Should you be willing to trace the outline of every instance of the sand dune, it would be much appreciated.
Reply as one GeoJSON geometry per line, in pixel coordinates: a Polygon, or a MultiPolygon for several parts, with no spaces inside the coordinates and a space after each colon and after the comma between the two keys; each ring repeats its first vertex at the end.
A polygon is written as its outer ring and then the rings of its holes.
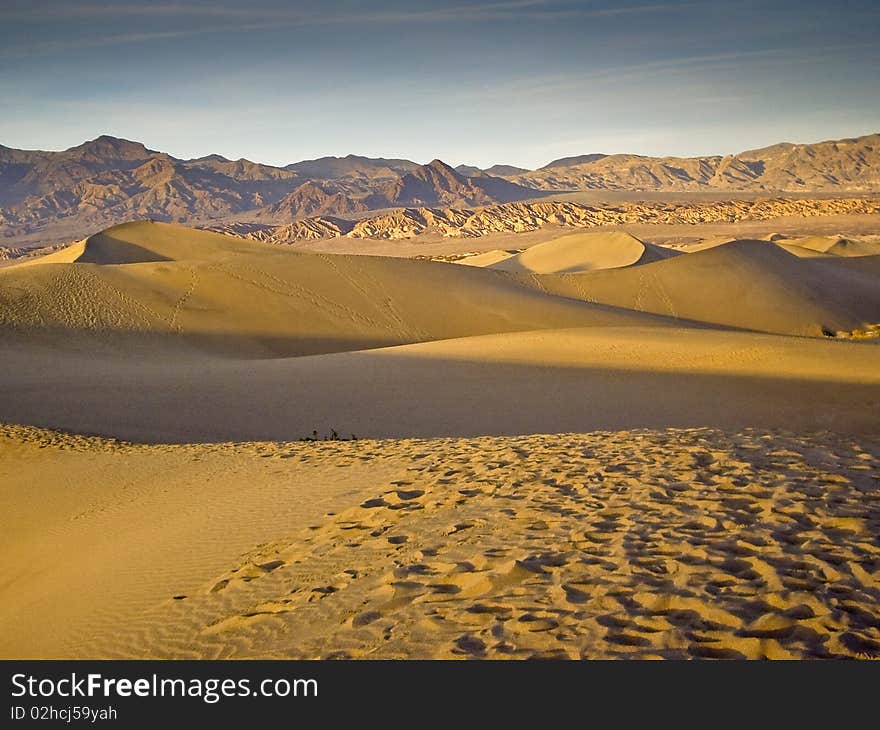
{"type": "MultiPolygon", "coordinates": [[[[260,458],[275,451],[257,445],[236,447],[132,447],[117,442],[62,436],[0,425],[0,652],[0,657],[108,657],[107,643],[125,636],[130,642],[137,618],[158,601],[167,601],[191,585],[197,585],[261,542],[273,540],[322,517],[328,511],[344,508],[397,474],[398,469],[385,466],[377,450],[375,459],[350,461],[346,469],[339,468],[343,462],[316,458],[311,466],[299,461],[295,473],[279,467],[291,462],[260,458]]],[[[169,629],[178,620],[168,615],[169,629]]]]}
{"type": "Polygon", "coordinates": [[[791,239],[785,242],[791,245],[829,255],[849,257],[880,255],[880,244],[839,237],[813,236],[791,239]]]}
{"type": "Polygon", "coordinates": [[[285,356],[332,352],[489,333],[564,326],[650,324],[652,320],[641,314],[567,300],[521,286],[515,279],[503,273],[437,263],[388,258],[305,254],[265,244],[165,224],[137,223],[120,226],[44,259],[44,265],[14,266],[0,270],[0,283],[8,294],[0,306],[0,336],[34,338],[78,347],[183,346],[238,356],[285,356]]]}
{"type": "Polygon", "coordinates": [[[16,262],[7,267],[18,269],[35,265],[52,264],[60,264],[73,263],[78,260],[84,253],[87,239],[76,242],[58,250],[47,254],[27,258],[16,262]]]}
{"type": "Polygon", "coordinates": [[[818,261],[798,258],[773,245],[758,241],[738,241],[668,260],[631,268],[567,276],[544,276],[539,280],[542,290],[594,302],[692,320],[760,331],[807,336],[852,329],[880,321],[880,290],[875,279],[862,271],[831,266],[820,266],[818,261]]]}
{"type": "MultiPolygon", "coordinates": [[[[357,506],[324,520],[297,540],[265,546],[206,583],[183,610],[193,624],[175,636],[195,652],[225,651],[230,656],[278,656],[281,636],[295,637],[282,651],[300,657],[541,658],[622,657],[781,658],[874,656],[880,647],[876,631],[877,607],[856,602],[877,592],[871,561],[862,569],[860,555],[872,553],[877,514],[863,502],[863,489],[871,490],[871,471],[879,466],[876,448],[823,436],[812,444],[792,434],[746,433],[730,436],[713,431],[600,433],[589,436],[566,435],[553,443],[536,437],[412,445],[409,472],[357,506]],[[278,565],[268,576],[254,569],[254,563],[278,565]]],[[[147,643],[153,651],[163,652],[164,638],[147,643]]]]}
{"type": "Polygon", "coordinates": [[[137,223],[117,227],[45,257],[0,269],[0,350],[3,356],[0,446],[0,657],[119,658],[516,658],[543,657],[858,658],[880,653],[877,574],[877,473],[880,463],[880,349],[875,342],[850,341],[857,327],[880,322],[880,256],[795,257],[770,241],[740,241],[647,264],[653,249],[630,237],[561,239],[531,253],[520,271],[381,257],[314,254],[169,225],[137,223]],[[315,431],[359,440],[303,442],[315,431]]]}
{"type": "Polygon", "coordinates": [[[606,232],[602,233],[584,233],[568,235],[533,246],[518,254],[485,264],[489,268],[512,272],[526,272],[543,274],[556,273],[579,273],[602,269],[618,268],[657,261],[676,256],[678,252],[643,242],[626,232],[606,232]]]}
{"type": "Polygon", "coordinates": [[[490,267],[500,262],[510,258],[516,255],[517,251],[515,250],[494,249],[486,252],[466,257],[453,263],[479,267],[490,267]]]}
{"type": "Polygon", "coordinates": [[[682,246],[679,250],[689,253],[696,253],[732,243],[736,243],[744,241],[755,241],[761,243],[766,243],[771,246],[777,247],[799,258],[822,258],[833,257],[833,255],[800,246],[794,243],[790,243],[783,239],[760,239],[732,238],[728,236],[717,236],[699,242],[682,246]]]}
{"type": "Polygon", "coordinates": [[[800,258],[827,258],[832,257],[835,255],[817,251],[795,244],[789,243],[782,241],[777,241],[773,243],[780,248],[800,258]]]}
{"type": "Polygon", "coordinates": [[[60,369],[57,348],[5,347],[4,399],[0,400],[0,422],[25,424],[153,442],[288,440],[331,429],[364,437],[463,436],[589,431],[594,429],[679,426],[782,427],[794,423],[815,429],[831,428],[855,431],[879,427],[875,412],[880,405],[880,349],[872,344],[693,329],[618,327],[591,327],[491,335],[321,356],[249,360],[139,351],[98,356],[94,352],[68,353],[60,369]]]}
{"type": "Polygon", "coordinates": [[[815,262],[814,269],[821,271],[824,268],[831,270],[850,272],[857,275],[875,282],[880,274],[880,255],[874,256],[846,257],[826,256],[815,262]]]}
{"type": "Polygon", "coordinates": [[[829,342],[823,333],[847,333],[880,320],[880,294],[875,257],[803,260],[764,242],[740,242],[635,267],[566,275],[517,274],[424,261],[298,253],[269,245],[161,224],[140,223],[117,227],[72,248],[64,262],[0,270],[2,339],[6,369],[0,420],[153,442],[290,439],[328,428],[375,437],[504,434],[666,426],[779,427],[793,421],[818,427],[865,427],[873,421],[864,404],[876,402],[878,350],[868,344],[829,342]],[[822,342],[705,329],[710,325],[821,337],[822,342]]]}
{"type": "Polygon", "coordinates": [[[648,658],[866,658],[880,653],[876,572],[876,473],[880,466],[878,439],[771,431],[660,430],[503,438],[145,447],[20,428],[0,428],[0,485],[6,498],[0,520],[0,656],[104,658],[648,658]]]}
{"type": "MultiPolygon", "coordinates": [[[[790,237],[778,234],[774,234],[763,239],[790,253],[802,258],[818,258],[835,256],[848,257],[855,257],[880,255],[880,244],[846,238],[838,236],[812,236],[790,237]]],[[[736,241],[737,239],[726,236],[716,236],[697,243],[685,245],[680,249],[690,253],[698,252],[736,241]]]]}

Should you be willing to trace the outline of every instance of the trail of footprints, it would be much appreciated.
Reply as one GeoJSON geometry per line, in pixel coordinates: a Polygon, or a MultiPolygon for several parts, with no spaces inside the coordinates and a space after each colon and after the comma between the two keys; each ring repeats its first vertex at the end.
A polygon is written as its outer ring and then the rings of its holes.
{"type": "Polygon", "coordinates": [[[152,636],[152,652],[175,655],[335,658],[593,658],[604,657],[727,658],[880,657],[880,464],[876,450],[828,434],[809,438],[752,432],[730,435],[704,430],[399,442],[391,445],[409,465],[405,475],[380,493],[311,527],[305,534],[259,548],[178,608],[190,615],[191,636],[152,636]]]}

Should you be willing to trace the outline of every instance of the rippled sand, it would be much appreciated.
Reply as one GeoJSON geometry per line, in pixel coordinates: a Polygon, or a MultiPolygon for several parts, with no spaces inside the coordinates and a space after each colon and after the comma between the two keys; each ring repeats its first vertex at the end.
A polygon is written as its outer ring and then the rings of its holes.
{"type": "Polygon", "coordinates": [[[8,536],[0,546],[3,575],[0,653],[4,656],[417,658],[630,657],[792,658],[873,657],[880,652],[880,438],[695,429],[457,439],[140,446],[11,426],[3,430],[0,481],[4,491],[29,485],[33,499],[65,487],[65,500],[43,500],[43,519],[8,536]],[[124,525],[124,542],[104,533],[110,525],[124,525]],[[63,473],[65,483],[39,484],[63,473]]]}

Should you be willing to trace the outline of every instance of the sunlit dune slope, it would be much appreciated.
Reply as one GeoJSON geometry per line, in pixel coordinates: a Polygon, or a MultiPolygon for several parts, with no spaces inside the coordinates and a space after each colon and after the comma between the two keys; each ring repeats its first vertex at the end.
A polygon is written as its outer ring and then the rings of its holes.
{"type": "Polygon", "coordinates": [[[517,255],[515,250],[496,249],[467,257],[454,262],[454,263],[478,267],[489,267],[517,255]]]}
{"type": "Polygon", "coordinates": [[[494,269],[513,272],[550,273],[574,273],[630,266],[670,258],[679,254],[675,251],[646,243],[625,232],[604,232],[600,233],[580,233],[568,235],[533,246],[518,254],[484,265],[494,269]]]}
{"type": "Polygon", "coordinates": [[[880,244],[841,237],[812,236],[808,237],[790,239],[780,242],[794,245],[820,253],[844,257],[856,257],[880,255],[880,244]]]}
{"type": "Polygon", "coordinates": [[[15,266],[0,271],[0,331],[6,336],[31,337],[74,345],[83,338],[90,344],[154,345],[160,342],[244,356],[300,355],[357,349],[498,332],[569,326],[650,324],[645,315],[564,299],[524,287],[508,274],[440,263],[390,258],[299,253],[283,248],[165,224],[141,222],[116,227],[45,259],[43,265],[15,266]]]}
{"type": "Polygon", "coordinates": [[[31,259],[15,267],[57,263],[87,263],[107,265],[193,260],[218,259],[230,255],[271,251],[272,247],[266,244],[244,239],[239,239],[217,233],[152,221],[138,221],[118,225],[43,257],[31,259]]]}
{"type": "Polygon", "coordinates": [[[866,267],[846,267],[831,265],[837,262],[799,258],[767,242],[746,240],[734,242],[644,266],[574,275],[539,277],[542,290],[594,302],[703,322],[773,333],[812,336],[843,330],[848,331],[880,320],[880,287],[866,267]]]}
{"type": "Polygon", "coordinates": [[[800,246],[796,244],[789,243],[782,241],[777,241],[772,244],[800,258],[833,258],[834,254],[829,254],[800,246]]]}
{"type": "Polygon", "coordinates": [[[297,438],[322,427],[386,437],[582,431],[603,428],[812,424],[816,428],[863,427],[876,421],[880,349],[875,344],[829,341],[825,334],[844,334],[880,320],[879,257],[800,259],[765,241],[742,241],[649,264],[574,274],[515,273],[419,260],[306,253],[168,225],[140,222],[112,229],[69,248],[65,260],[0,269],[0,336],[6,368],[0,422],[29,424],[150,441],[199,441],[297,438]],[[720,326],[791,335],[815,335],[818,340],[723,331],[720,326]]]}
{"type": "Polygon", "coordinates": [[[37,265],[52,264],[59,264],[72,263],[76,261],[84,254],[87,239],[70,244],[59,250],[46,254],[25,258],[7,267],[19,269],[37,265]]]}
{"type": "Polygon", "coordinates": [[[781,249],[800,258],[831,258],[834,254],[827,254],[811,249],[805,248],[782,239],[738,239],[725,236],[717,236],[695,243],[683,246],[680,250],[689,253],[695,253],[734,243],[741,242],[745,240],[752,241],[781,249]]]}
{"type": "MultiPolygon", "coordinates": [[[[845,238],[838,236],[824,236],[790,237],[779,234],[773,234],[767,238],[761,239],[746,239],[769,243],[797,256],[803,258],[844,257],[860,257],[876,255],[880,255],[880,245],[871,242],[845,238]]],[[[737,241],[727,236],[716,236],[699,242],[683,246],[681,250],[690,253],[694,253],[737,241]]]]}

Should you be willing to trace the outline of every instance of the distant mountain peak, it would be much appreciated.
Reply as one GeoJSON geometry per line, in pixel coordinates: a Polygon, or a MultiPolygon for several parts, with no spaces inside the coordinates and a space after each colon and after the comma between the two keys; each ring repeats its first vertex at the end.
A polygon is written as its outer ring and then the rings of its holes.
{"type": "Polygon", "coordinates": [[[142,143],[106,135],[102,135],[92,140],[87,141],[77,146],[68,149],[67,153],[80,153],[97,157],[113,155],[121,159],[131,159],[137,157],[145,158],[151,154],[149,150],[142,143]]]}
{"type": "Polygon", "coordinates": [[[188,160],[190,162],[219,162],[226,163],[231,162],[231,160],[219,154],[214,153],[201,157],[188,160]]]}
{"type": "Polygon", "coordinates": [[[442,180],[449,184],[467,185],[471,184],[468,178],[462,175],[449,165],[441,160],[435,159],[430,162],[413,170],[409,175],[421,180],[442,180]]]}
{"type": "Polygon", "coordinates": [[[98,143],[107,144],[140,144],[140,143],[111,135],[103,134],[93,140],[82,143],[86,145],[98,143]]]}
{"type": "Polygon", "coordinates": [[[286,165],[284,169],[293,171],[302,176],[320,179],[367,178],[390,178],[419,167],[416,163],[407,160],[399,159],[371,158],[353,154],[349,154],[344,157],[327,156],[315,159],[304,160],[286,165]]]}
{"type": "Polygon", "coordinates": [[[460,164],[454,168],[458,173],[468,177],[477,177],[488,176],[501,178],[510,176],[521,175],[531,171],[527,168],[504,164],[495,164],[487,168],[480,168],[474,165],[460,164]]]}
{"type": "Polygon", "coordinates": [[[496,164],[484,170],[484,172],[490,175],[503,177],[508,176],[527,173],[530,169],[506,164],[496,164]]]}
{"type": "Polygon", "coordinates": [[[101,135],[92,140],[88,140],[77,147],[82,148],[95,147],[99,146],[106,147],[124,148],[131,147],[136,147],[146,149],[145,145],[140,142],[117,137],[110,135],[101,135]]]}
{"type": "Polygon", "coordinates": [[[455,171],[462,175],[466,177],[479,176],[485,173],[482,169],[472,165],[465,164],[461,164],[454,167],[455,171]]]}
{"type": "Polygon", "coordinates": [[[461,206],[489,204],[496,202],[506,202],[534,197],[534,193],[530,190],[504,180],[486,175],[475,177],[464,176],[442,160],[436,159],[403,175],[387,187],[384,192],[385,197],[395,205],[432,205],[461,206]]]}
{"type": "Polygon", "coordinates": [[[548,163],[540,169],[544,170],[559,167],[567,167],[582,164],[592,163],[604,159],[610,155],[600,153],[592,153],[588,154],[561,158],[552,161],[548,163]]]}

